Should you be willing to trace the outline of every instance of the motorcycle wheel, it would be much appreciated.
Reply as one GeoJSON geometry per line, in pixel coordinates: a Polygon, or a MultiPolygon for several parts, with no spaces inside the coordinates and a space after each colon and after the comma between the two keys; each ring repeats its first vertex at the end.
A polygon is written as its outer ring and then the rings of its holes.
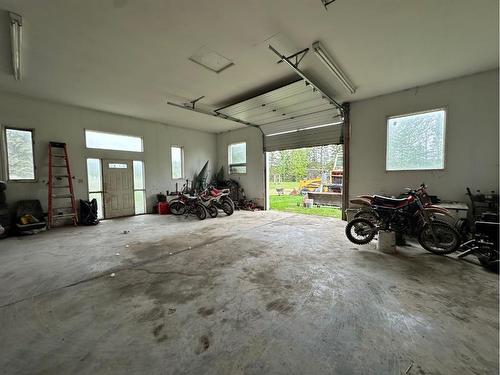
{"type": "Polygon", "coordinates": [[[198,219],[201,220],[207,219],[206,218],[207,214],[207,210],[205,208],[202,204],[197,204],[195,208],[195,213],[198,219]]]}
{"type": "Polygon", "coordinates": [[[231,206],[234,212],[235,206],[235,205],[233,201],[229,196],[225,196],[222,201],[224,204],[224,202],[228,202],[231,206]]]}
{"type": "Polygon", "coordinates": [[[213,205],[209,205],[211,206],[207,207],[207,210],[211,218],[216,218],[218,215],[218,208],[213,205]]]}
{"type": "Polygon", "coordinates": [[[229,216],[233,214],[234,213],[234,209],[230,202],[229,202],[225,200],[225,201],[222,202],[222,209],[227,216],[229,216]]]}
{"type": "Polygon", "coordinates": [[[456,251],[460,245],[460,237],[457,231],[452,227],[446,223],[434,221],[422,229],[418,236],[418,241],[423,248],[428,251],[438,255],[443,255],[452,253],[456,251]],[[434,231],[437,242],[435,240],[431,232],[434,231]]]}
{"type": "Polygon", "coordinates": [[[185,204],[179,201],[174,201],[176,202],[173,202],[169,205],[170,211],[173,215],[181,215],[185,214],[186,210],[186,208],[185,204]]]}
{"type": "Polygon", "coordinates": [[[349,222],[346,227],[345,232],[347,237],[351,242],[356,244],[361,245],[367,244],[372,241],[376,233],[375,226],[370,220],[363,218],[356,218],[349,222]]]}

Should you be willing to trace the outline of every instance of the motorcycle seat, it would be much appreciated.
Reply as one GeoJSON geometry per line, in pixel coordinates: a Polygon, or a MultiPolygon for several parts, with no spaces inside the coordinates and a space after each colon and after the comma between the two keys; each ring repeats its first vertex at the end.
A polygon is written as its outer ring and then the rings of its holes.
{"type": "Polygon", "coordinates": [[[378,195],[374,195],[373,198],[372,204],[375,205],[393,207],[398,207],[403,205],[407,202],[407,198],[400,198],[402,199],[395,198],[391,198],[378,195]]]}

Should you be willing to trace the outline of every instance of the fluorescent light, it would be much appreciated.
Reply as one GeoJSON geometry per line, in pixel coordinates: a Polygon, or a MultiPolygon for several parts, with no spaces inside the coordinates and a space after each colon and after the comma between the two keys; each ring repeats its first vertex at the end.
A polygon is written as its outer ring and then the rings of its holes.
{"type": "Polygon", "coordinates": [[[18,14],[9,12],[10,21],[11,37],[11,45],[12,65],[15,79],[20,81],[21,77],[21,54],[22,32],[22,17],[18,14]]]}
{"type": "Polygon", "coordinates": [[[326,65],[328,69],[332,72],[343,85],[351,94],[355,93],[356,89],[344,73],[338,66],[331,57],[321,45],[319,41],[313,43],[312,47],[315,54],[320,59],[322,63],[326,65]]]}
{"type": "Polygon", "coordinates": [[[316,125],[307,127],[293,130],[279,132],[275,133],[267,134],[268,137],[286,134],[304,131],[309,130],[331,126],[343,124],[342,120],[341,122],[327,123],[328,124],[316,125]]]}

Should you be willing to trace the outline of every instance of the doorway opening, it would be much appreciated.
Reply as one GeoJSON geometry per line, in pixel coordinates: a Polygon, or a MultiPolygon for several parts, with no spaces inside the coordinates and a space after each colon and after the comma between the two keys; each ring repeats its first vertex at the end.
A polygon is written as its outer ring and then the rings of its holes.
{"type": "Polygon", "coordinates": [[[267,163],[268,179],[266,196],[268,209],[281,211],[340,218],[342,214],[343,172],[343,144],[338,144],[268,152],[266,156],[267,163]]]}
{"type": "Polygon", "coordinates": [[[102,219],[143,214],[146,212],[145,178],[144,173],[144,162],[139,160],[119,160],[88,158],[87,163],[88,189],[88,196],[89,200],[96,199],[98,210],[98,218],[102,219]]]}

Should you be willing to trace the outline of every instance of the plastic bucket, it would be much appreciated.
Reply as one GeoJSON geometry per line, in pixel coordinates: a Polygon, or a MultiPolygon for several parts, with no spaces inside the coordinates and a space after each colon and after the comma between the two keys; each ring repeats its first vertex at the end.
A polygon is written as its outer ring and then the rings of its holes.
{"type": "Polygon", "coordinates": [[[170,214],[170,211],[168,202],[158,202],[158,212],[161,216],[162,215],[170,214]]]}

